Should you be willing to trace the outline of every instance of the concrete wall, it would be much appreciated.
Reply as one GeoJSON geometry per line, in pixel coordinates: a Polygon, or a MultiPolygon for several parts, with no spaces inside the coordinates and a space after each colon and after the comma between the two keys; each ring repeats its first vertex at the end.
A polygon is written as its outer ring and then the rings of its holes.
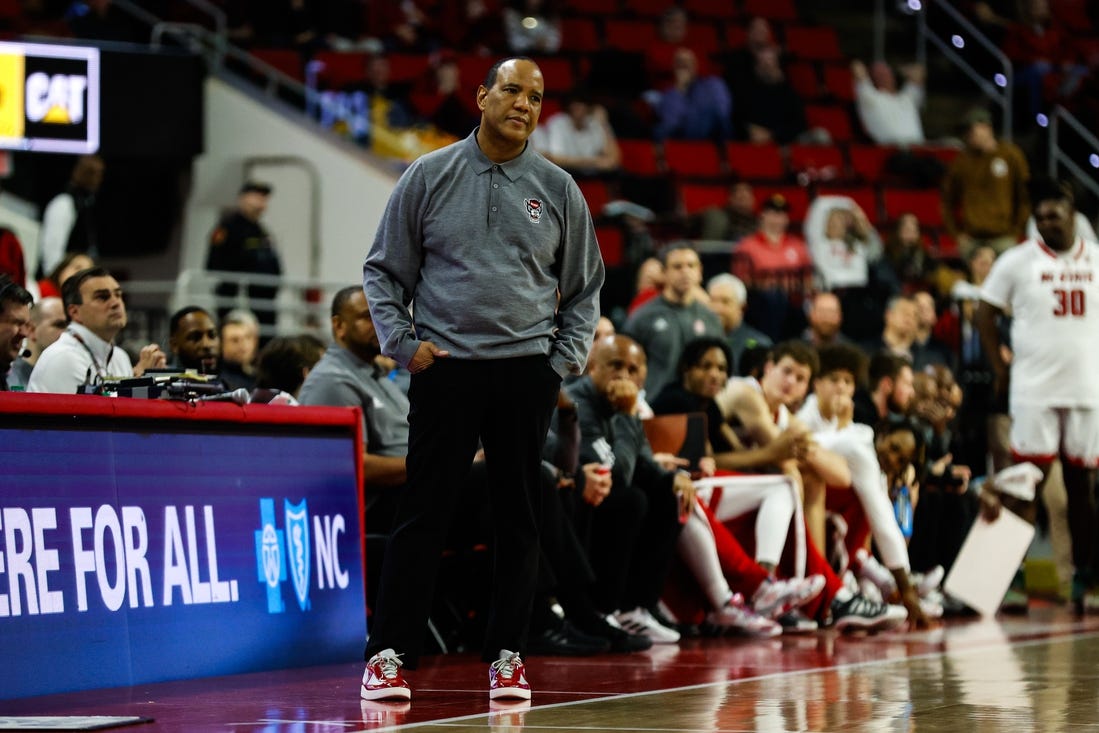
{"type": "Polygon", "coordinates": [[[352,145],[341,141],[273,104],[213,76],[206,82],[206,153],[196,160],[182,225],[179,269],[201,268],[205,261],[208,237],[222,211],[233,203],[239,186],[248,176],[273,183],[275,189],[263,222],[274,235],[286,277],[357,283],[362,263],[399,172],[397,165],[384,163],[352,145]],[[319,237],[315,247],[310,241],[310,221],[314,215],[319,223],[319,237]]]}

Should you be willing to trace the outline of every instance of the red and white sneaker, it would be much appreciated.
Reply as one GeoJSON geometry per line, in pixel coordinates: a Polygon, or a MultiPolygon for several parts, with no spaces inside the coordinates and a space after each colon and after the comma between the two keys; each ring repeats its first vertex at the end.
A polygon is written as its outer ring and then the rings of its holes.
{"type": "Polygon", "coordinates": [[[500,658],[490,664],[489,673],[489,699],[512,699],[529,700],[531,696],[531,690],[525,676],[525,668],[519,654],[506,650],[501,650],[500,658]]]}
{"type": "Polygon", "coordinates": [[[385,649],[374,655],[367,663],[363,678],[361,689],[361,698],[365,700],[410,700],[411,691],[400,670],[402,663],[393,649],[385,649]]]}

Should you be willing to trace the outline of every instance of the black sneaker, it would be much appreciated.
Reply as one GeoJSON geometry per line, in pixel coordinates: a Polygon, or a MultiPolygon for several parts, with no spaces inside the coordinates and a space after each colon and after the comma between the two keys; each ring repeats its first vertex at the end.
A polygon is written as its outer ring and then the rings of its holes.
{"type": "Polygon", "coordinates": [[[812,633],[818,630],[819,624],[814,620],[807,617],[800,611],[796,609],[779,616],[776,620],[782,628],[782,633],[787,634],[805,634],[812,633]]]}
{"type": "Polygon", "coordinates": [[[561,656],[590,656],[608,651],[612,644],[606,639],[585,633],[574,626],[566,619],[562,619],[556,627],[531,636],[527,645],[527,654],[532,655],[561,656]]]}
{"type": "Polygon", "coordinates": [[[845,602],[833,598],[831,606],[831,614],[832,624],[835,629],[842,631],[846,629],[881,630],[895,627],[907,620],[907,610],[902,606],[892,605],[873,601],[857,593],[845,602]]]}
{"type": "Polygon", "coordinates": [[[653,643],[649,638],[626,631],[619,625],[612,615],[604,616],[597,614],[592,614],[590,619],[579,620],[577,625],[586,633],[606,640],[610,646],[609,651],[613,653],[626,653],[644,651],[650,649],[653,643]]]}

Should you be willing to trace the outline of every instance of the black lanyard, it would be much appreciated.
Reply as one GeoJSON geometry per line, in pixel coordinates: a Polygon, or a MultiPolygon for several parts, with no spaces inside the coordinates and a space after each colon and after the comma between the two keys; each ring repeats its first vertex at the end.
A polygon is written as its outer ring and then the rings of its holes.
{"type": "Polygon", "coordinates": [[[94,353],[78,333],[70,329],[66,329],[67,333],[77,340],[80,345],[85,349],[92,361],[96,374],[96,380],[93,384],[100,384],[107,375],[107,369],[113,355],[114,347],[112,343],[103,367],[100,365],[94,353]]]}

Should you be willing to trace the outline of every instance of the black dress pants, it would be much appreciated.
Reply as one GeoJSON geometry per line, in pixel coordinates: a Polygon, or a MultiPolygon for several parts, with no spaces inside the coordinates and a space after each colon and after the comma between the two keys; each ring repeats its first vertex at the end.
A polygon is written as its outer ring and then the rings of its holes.
{"type": "Polygon", "coordinates": [[[541,454],[561,380],[544,355],[495,360],[438,359],[429,369],[412,376],[410,387],[410,427],[406,486],[398,505],[396,523],[386,549],[376,609],[365,653],[366,658],[388,647],[403,655],[404,666],[415,670],[420,655],[434,592],[440,556],[479,441],[485,453],[493,531],[493,579],[483,659],[494,662],[502,648],[521,652],[525,646],[531,609],[538,578],[539,551],[541,454]]]}

